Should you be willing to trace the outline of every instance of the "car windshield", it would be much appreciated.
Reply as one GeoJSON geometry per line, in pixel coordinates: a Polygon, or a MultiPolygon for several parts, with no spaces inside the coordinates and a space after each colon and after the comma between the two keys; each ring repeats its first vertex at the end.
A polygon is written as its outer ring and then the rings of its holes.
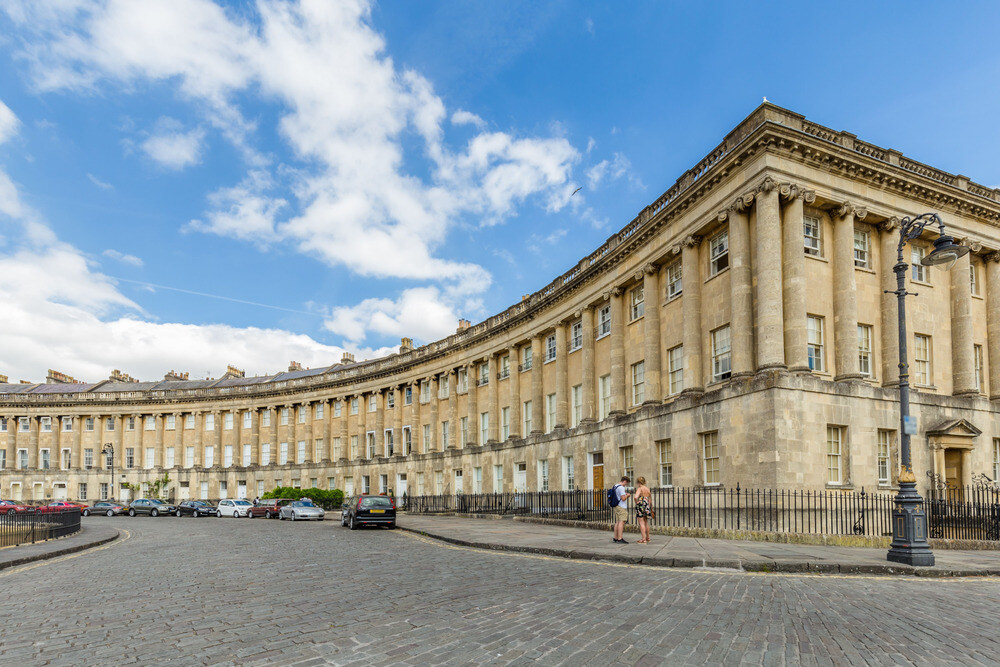
{"type": "Polygon", "coordinates": [[[150,502],[154,504],[164,504],[164,502],[158,499],[152,499],[148,502],[150,502]]]}
{"type": "Polygon", "coordinates": [[[385,497],[368,497],[362,499],[362,508],[389,508],[391,505],[389,498],[385,497]]]}
{"type": "Polygon", "coordinates": [[[294,507],[317,507],[310,501],[295,501],[290,504],[294,507]]]}
{"type": "Polygon", "coordinates": [[[239,501],[235,501],[235,504],[239,506],[248,506],[252,504],[248,501],[244,500],[237,500],[239,501]]]}

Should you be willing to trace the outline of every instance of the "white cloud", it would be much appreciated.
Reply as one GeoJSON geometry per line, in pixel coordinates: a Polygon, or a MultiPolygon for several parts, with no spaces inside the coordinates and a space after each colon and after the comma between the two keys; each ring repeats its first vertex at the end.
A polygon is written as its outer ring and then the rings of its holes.
{"type": "Polygon", "coordinates": [[[128,254],[112,249],[106,249],[102,254],[106,257],[127,264],[137,267],[141,267],[145,264],[142,259],[134,255],[128,254]]]}
{"type": "Polygon", "coordinates": [[[588,184],[592,190],[606,180],[615,181],[626,178],[628,182],[640,188],[645,187],[638,178],[633,175],[631,169],[631,164],[627,157],[619,152],[615,152],[611,161],[605,159],[591,167],[587,172],[588,184]]]}
{"type": "Polygon", "coordinates": [[[404,290],[398,300],[386,299],[367,299],[354,306],[335,308],[325,323],[326,328],[353,343],[358,343],[372,331],[385,336],[410,337],[425,340],[439,339],[455,332],[459,316],[436,287],[423,287],[404,290]]]}
{"type": "Polygon", "coordinates": [[[107,182],[101,180],[97,177],[90,173],[86,173],[87,177],[93,184],[101,189],[108,190],[113,190],[114,186],[107,182]]]}
{"type": "Polygon", "coordinates": [[[148,156],[161,165],[173,170],[180,170],[200,162],[202,144],[205,134],[202,129],[195,129],[188,131],[183,131],[174,119],[164,118],[157,122],[157,128],[152,135],[145,139],[141,144],[141,148],[148,156]]]}
{"type": "MultiPolygon", "coordinates": [[[[15,3],[5,9],[20,27],[39,36],[24,48],[42,89],[99,89],[110,86],[127,91],[147,82],[171,82],[211,126],[244,152],[250,166],[243,182],[221,189],[209,198],[209,209],[185,229],[235,238],[265,247],[281,242],[321,261],[364,276],[401,278],[432,283],[449,311],[454,313],[489,287],[492,278],[482,266],[441,254],[450,230],[459,224],[498,225],[527,205],[537,205],[550,212],[563,210],[576,186],[571,175],[581,156],[553,122],[551,137],[523,137],[514,132],[486,131],[484,119],[465,109],[450,112],[429,81],[415,71],[400,68],[387,54],[384,38],[371,27],[370,3],[363,0],[336,2],[259,0],[260,27],[246,22],[244,11],[223,9],[207,0],[178,0],[168,5],[111,0],[103,4],[71,7],[63,13],[31,3],[15,3]],[[256,100],[261,95],[277,103],[279,132],[295,155],[293,163],[268,165],[252,146],[254,127],[239,104],[248,92],[256,100]],[[477,132],[461,146],[451,144],[446,130],[465,125],[477,132]],[[413,145],[429,162],[426,172],[411,170],[413,145]],[[276,174],[295,172],[294,183],[274,185],[276,174]]],[[[178,169],[199,162],[204,130],[160,129],[142,143],[142,149],[167,167],[178,169]]],[[[384,318],[363,318],[367,330],[384,334],[384,318]]],[[[407,290],[390,302],[401,308],[409,298],[407,290]]]]}
{"type": "Polygon", "coordinates": [[[484,128],[486,126],[486,122],[479,116],[471,112],[465,110],[459,109],[452,114],[451,120],[452,124],[459,125],[472,125],[480,129],[484,128]]]}
{"type": "Polygon", "coordinates": [[[0,144],[4,143],[17,134],[18,129],[20,122],[14,113],[7,105],[0,101],[0,144]]]}

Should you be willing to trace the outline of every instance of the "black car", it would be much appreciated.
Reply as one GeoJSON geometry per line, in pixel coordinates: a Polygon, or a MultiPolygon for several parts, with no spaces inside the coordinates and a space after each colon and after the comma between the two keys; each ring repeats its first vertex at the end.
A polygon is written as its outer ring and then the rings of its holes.
{"type": "Polygon", "coordinates": [[[347,526],[354,530],[364,525],[383,525],[392,529],[396,527],[396,509],[393,497],[377,495],[361,495],[352,498],[342,504],[342,526],[347,526]]]}
{"type": "Polygon", "coordinates": [[[197,500],[186,500],[179,503],[174,515],[180,517],[186,515],[192,516],[196,518],[202,516],[219,516],[219,511],[215,506],[205,501],[197,500]]]}

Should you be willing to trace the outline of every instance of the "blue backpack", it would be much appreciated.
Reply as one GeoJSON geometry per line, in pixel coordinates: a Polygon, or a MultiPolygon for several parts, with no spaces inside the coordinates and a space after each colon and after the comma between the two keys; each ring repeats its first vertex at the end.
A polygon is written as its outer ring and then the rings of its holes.
{"type": "Polygon", "coordinates": [[[619,506],[619,500],[616,491],[617,487],[621,484],[617,484],[607,491],[607,498],[608,506],[613,508],[619,506]]]}

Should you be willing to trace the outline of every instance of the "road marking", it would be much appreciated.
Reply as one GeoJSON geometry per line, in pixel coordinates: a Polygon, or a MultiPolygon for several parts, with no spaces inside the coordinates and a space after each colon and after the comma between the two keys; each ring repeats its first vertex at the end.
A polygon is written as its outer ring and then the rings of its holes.
{"type": "Polygon", "coordinates": [[[1000,581],[1000,577],[990,576],[955,577],[921,577],[910,575],[796,573],[784,572],[758,572],[717,568],[682,568],[614,562],[598,560],[588,560],[504,550],[495,550],[483,547],[476,547],[453,544],[434,538],[404,530],[402,534],[422,542],[443,548],[502,556],[514,557],[565,563],[575,563],[608,567],[652,570],[668,570],[675,573],[709,575],[803,578],[823,580],[836,579],[890,579],[909,582],[917,582],[994,583],[1000,581]]]}
{"type": "Polygon", "coordinates": [[[119,529],[119,536],[115,539],[103,545],[97,547],[85,549],[81,551],[50,559],[46,559],[33,563],[9,569],[0,573],[0,578],[2,578],[49,564],[53,564],[93,553],[114,547],[130,539],[132,535],[127,529],[119,529]]]}

